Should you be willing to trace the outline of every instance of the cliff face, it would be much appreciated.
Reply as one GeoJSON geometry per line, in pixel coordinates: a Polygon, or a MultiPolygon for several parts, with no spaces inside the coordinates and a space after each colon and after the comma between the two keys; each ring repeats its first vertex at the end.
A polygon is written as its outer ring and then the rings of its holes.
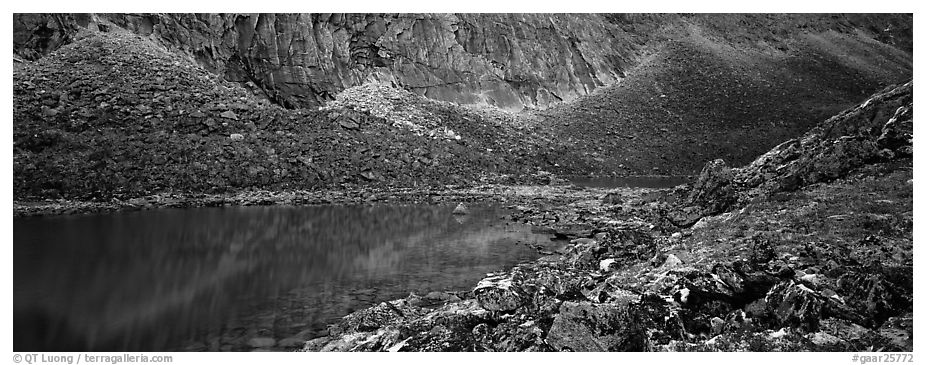
{"type": "Polygon", "coordinates": [[[735,36],[744,27],[758,27],[772,46],[793,23],[802,29],[817,27],[852,33],[860,29],[905,50],[910,31],[909,17],[884,15],[736,15],[721,17],[723,23],[706,15],[513,14],[14,14],[14,52],[22,58],[34,59],[68,42],[81,26],[104,31],[116,25],[159,42],[196,60],[199,64],[231,81],[246,83],[257,92],[282,105],[290,107],[318,106],[344,89],[371,81],[388,82],[433,99],[470,104],[489,104],[512,110],[544,108],[561,101],[571,101],[600,87],[617,83],[641,58],[642,53],[658,47],[661,42],[688,31],[692,23],[718,34],[735,36]]]}
{"type": "MultiPolygon", "coordinates": [[[[487,104],[518,110],[527,107],[545,107],[555,102],[572,100],[601,86],[612,84],[620,78],[633,53],[632,38],[599,15],[499,14],[347,14],[187,14],[123,15],[91,15],[92,20],[104,24],[109,22],[142,35],[152,36],[169,47],[192,56],[199,64],[231,81],[251,82],[271,100],[290,107],[317,106],[343,89],[370,81],[388,82],[434,99],[471,104],[487,104]]],[[[59,15],[50,19],[65,24],[73,17],[59,15]]],[[[72,27],[58,32],[63,34],[72,31],[72,27]]]]}

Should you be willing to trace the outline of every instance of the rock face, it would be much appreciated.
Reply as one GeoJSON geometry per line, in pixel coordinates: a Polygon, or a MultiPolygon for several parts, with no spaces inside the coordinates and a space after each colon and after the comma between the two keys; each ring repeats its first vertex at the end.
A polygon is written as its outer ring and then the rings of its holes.
{"type": "MultiPolygon", "coordinates": [[[[100,14],[79,16],[83,21],[79,25],[112,24],[156,39],[174,49],[186,53],[206,68],[232,81],[251,82],[272,100],[289,107],[317,106],[344,89],[371,81],[391,83],[433,99],[473,104],[488,104],[516,110],[572,100],[597,88],[618,81],[633,54],[632,38],[601,15],[531,14],[155,14],[148,15],[100,14]]],[[[23,57],[35,58],[65,42],[78,29],[77,15],[16,15],[14,50],[23,57]]]]}
{"type": "MultiPolygon", "coordinates": [[[[187,55],[205,68],[231,81],[243,83],[279,104],[289,107],[317,106],[344,89],[371,81],[390,83],[432,99],[471,104],[487,104],[513,110],[546,106],[587,95],[597,88],[618,82],[640,60],[644,43],[661,40],[667,34],[702,21],[703,16],[582,14],[14,14],[14,54],[32,60],[68,42],[81,27],[110,32],[117,26],[149,38],[187,55]]],[[[905,49],[911,27],[903,17],[849,16],[789,17],[762,16],[740,20],[749,23],[814,24],[840,32],[861,24],[880,31],[872,37],[905,49]]]]}
{"type": "Polygon", "coordinates": [[[78,29],[78,21],[74,16],[67,14],[16,14],[13,19],[14,25],[14,34],[13,45],[16,55],[28,59],[36,59],[70,42],[78,29]]]}

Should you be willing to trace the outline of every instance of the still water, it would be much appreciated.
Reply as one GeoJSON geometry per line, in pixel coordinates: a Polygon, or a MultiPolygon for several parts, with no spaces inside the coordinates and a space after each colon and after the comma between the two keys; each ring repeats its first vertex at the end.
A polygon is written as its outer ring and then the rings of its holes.
{"type": "Polygon", "coordinates": [[[453,206],[406,206],[237,207],[226,208],[167,209],[99,215],[22,218],[14,218],[14,351],[147,351],[198,350],[221,351],[249,350],[248,341],[255,338],[310,338],[323,335],[328,324],[353,311],[382,301],[406,297],[411,291],[423,295],[431,291],[470,289],[487,272],[511,267],[520,262],[536,259],[538,254],[524,243],[550,245],[548,236],[532,233],[529,227],[501,221],[502,210],[490,207],[472,207],[469,216],[452,216],[453,206]]]}

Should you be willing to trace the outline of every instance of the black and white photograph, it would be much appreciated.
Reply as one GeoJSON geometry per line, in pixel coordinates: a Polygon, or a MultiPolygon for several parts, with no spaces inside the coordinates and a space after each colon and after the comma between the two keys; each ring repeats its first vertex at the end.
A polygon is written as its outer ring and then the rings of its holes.
{"type": "Polygon", "coordinates": [[[184,353],[259,352],[808,352],[845,353],[837,363],[913,362],[913,13],[634,13],[616,12],[538,12],[388,13],[226,13],[12,12],[12,224],[8,235],[12,292],[12,354],[15,364],[75,363],[86,363],[184,362],[184,353]]]}

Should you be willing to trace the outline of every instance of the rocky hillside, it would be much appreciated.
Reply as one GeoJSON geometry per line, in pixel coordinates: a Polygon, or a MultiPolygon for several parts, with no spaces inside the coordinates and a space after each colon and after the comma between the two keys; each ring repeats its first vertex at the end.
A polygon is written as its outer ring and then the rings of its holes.
{"type": "Polygon", "coordinates": [[[572,201],[552,207],[537,203],[515,206],[514,219],[548,227],[559,235],[573,238],[560,253],[501,272],[490,273],[470,291],[442,297],[412,295],[355,312],[331,327],[328,335],[307,342],[306,351],[912,351],[913,322],[912,82],[879,92],[865,102],[822,123],[802,137],[780,145],[741,169],[728,169],[720,161],[709,164],[693,187],[659,191],[619,190],[600,191],[601,200],[578,194],[572,201]],[[677,228],[672,208],[696,205],[700,213],[725,214],[703,218],[690,228],[677,228]]]}
{"type": "Polygon", "coordinates": [[[803,136],[783,142],[748,165],[741,168],[729,169],[723,160],[717,160],[705,165],[698,180],[679,209],[673,212],[670,216],[674,223],[681,226],[689,226],[704,216],[717,214],[752,201],[766,199],[778,193],[788,193],[812,184],[831,181],[845,176],[856,168],[871,163],[913,159],[913,86],[912,81],[894,88],[889,88],[875,95],[856,107],[842,112],[820,124],[803,136]]]}
{"type": "Polygon", "coordinates": [[[256,98],[237,83],[228,82],[143,37],[126,31],[80,32],[70,44],[34,62],[16,63],[14,74],[14,193],[18,201],[43,198],[102,199],[137,197],[159,192],[227,192],[252,188],[275,189],[313,189],[365,185],[395,186],[442,185],[481,181],[504,181],[508,176],[531,177],[538,161],[557,151],[546,141],[504,118],[505,113],[490,113],[424,99],[411,93],[381,85],[369,85],[349,90],[323,110],[288,110],[256,98]]]}
{"type": "Polygon", "coordinates": [[[254,189],[318,189],[365,185],[402,186],[528,181],[547,171],[562,175],[694,174],[707,161],[722,157],[736,167],[888,84],[909,79],[912,68],[909,15],[542,15],[538,14],[388,15],[16,14],[14,20],[14,194],[18,200],[51,198],[94,199],[137,197],[160,192],[219,193],[254,189]],[[510,113],[496,107],[513,109],[551,107],[542,111],[510,113]]]}
{"type": "Polygon", "coordinates": [[[840,30],[834,25],[815,19],[805,28],[799,27],[800,20],[797,16],[765,15],[734,17],[706,16],[689,20],[671,31],[671,40],[655,47],[637,64],[626,71],[626,77],[618,84],[598,89],[591,95],[541,113],[555,139],[575,141],[576,149],[601,162],[599,174],[694,174],[709,160],[722,158],[732,165],[740,167],[784,140],[797,137],[820,121],[856,104],[888,85],[904,82],[912,77],[912,58],[909,52],[881,42],[871,33],[840,30]]]}
{"type": "MultiPolygon", "coordinates": [[[[289,107],[317,106],[347,88],[371,81],[390,83],[432,99],[469,104],[489,104],[507,109],[540,108],[574,100],[601,87],[617,83],[652,53],[684,34],[701,32],[724,36],[723,44],[758,44],[764,49],[802,60],[801,54],[790,54],[790,43],[806,35],[836,34],[855,39],[869,39],[912,53],[912,17],[901,15],[712,15],[502,14],[19,14],[14,15],[14,54],[32,60],[69,42],[80,28],[103,29],[121,27],[148,38],[190,58],[208,70],[230,81],[246,83],[274,102],[289,107]]],[[[879,55],[884,51],[868,46],[867,50],[879,55]]],[[[862,57],[860,62],[870,62],[872,57],[862,57]]]]}

